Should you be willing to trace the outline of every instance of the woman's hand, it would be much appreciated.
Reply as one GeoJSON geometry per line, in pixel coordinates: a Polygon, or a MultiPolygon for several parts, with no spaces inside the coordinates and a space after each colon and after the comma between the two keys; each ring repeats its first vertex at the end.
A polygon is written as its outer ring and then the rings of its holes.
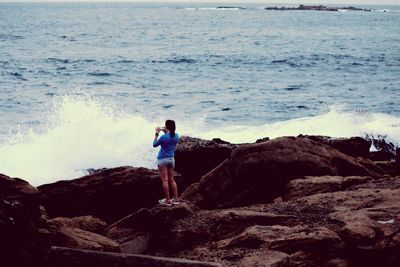
{"type": "Polygon", "coordinates": [[[159,134],[161,130],[161,128],[160,127],[156,127],[155,130],[156,133],[159,134]]]}

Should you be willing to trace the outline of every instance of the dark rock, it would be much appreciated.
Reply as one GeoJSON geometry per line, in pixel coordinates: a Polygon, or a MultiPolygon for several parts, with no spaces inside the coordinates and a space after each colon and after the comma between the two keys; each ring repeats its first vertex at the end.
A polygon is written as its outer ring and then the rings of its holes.
{"type": "Polygon", "coordinates": [[[367,139],[369,139],[377,150],[376,152],[372,152],[370,155],[370,159],[374,160],[375,161],[384,161],[394,159],[396,155],[396,147],[392,142],[388,142],[387,140],[387,136],[377,135],[379,136],[367,135],[367,139]]]}
{"type": "Polygon", "coordinates": [[[367,176],[349,176],[345,177],[339,176],[322,176],[310,177],[308,176],[303,179],[295,179],[290,181],[286,186],[285,193],[283,197],[285,200],[298,198],[315,194],[340,191],[344,191],[348,188],[355,185],[360,184],[366,183],[372,180],[372,178],[367,176]]]}
{"type": "Polygon", "coordinates": [[[102,171],[104,171],[108,168],[103,168],[97,169],[89,168],[86,170],[88,174],[93,174],[98,173],[102,171]]]}
{"type": "Polygon", "coordinates": [[[226,238],[231,236],[235,234],[238,234],[246,228],[252,225],[273,225],[278,224],[283,225],[293,225],[297,223],[294,217],[289,215],[276,214],[269,212],[260,212],[244,210],[227,210],[222,210],[214,217],[215,223],[215,238],[220,239],[226,238]]]}
{"type": "Polygon", "coordinates": [[[323,6],[324,5],[312,6],[300,5],[297,7],[267,7],[264,9],[269,10],[303,10],[320,11],[338,11],[339,9],[339,8],[323,6]]]}
{"type": "Polygon", "coordinates": [[[98,218],[91,216],[81,216],[79,217],[75,217],[71,218],[61,217],[54,218],[50,220],[53,225],[55,225],[60,228],[63,227],[70,227],[77,228],[91,232],[99,234],[104,234],[107,225],[105,222],[98,218]]]}
{"type": "Polygon", "coordinates": [[[255,143],[260,143],[265,142],[270,140],[270,138],[268,137],[264,137],[266,138],[257,139],[255,143]]]}
{"type": "Polygon", "coordinates": [[[118,241],[121,245],[122,251],[126,253],[146,253],[150,247],[155,247],[172,242],[166,236],[165,234],[170,232],[171,225],[176,221],[191,215],[197,209],[189,203],[182,202],[180,205],[175,205],[171,207],[157,206],[150,210],[146,209],[142,209],[114,223],[107,228],[107,236],[118,241]]]}
{"type": "Polygon", "coordinates": [[[315,11],[332,11],[336,12],[340,10],[362,11],[371,11],[370,9],[358,8],[350,6],[348,7],[330,7],[322,5],[314,6],[300,5],[297,7],[267,7],[264,9],[269,10],[281,10],[279,11],[288,10],[296,10],[315,11]]]}
{"type": "Polygon", "coordinates": [[[256,261],[255,255],[262,257],[263,253],[273,250],[289,255],[286,266],[350,266],[367,266],[368,262],[373,262],[375,267],[380,261],[384,266],[396,266],[400,253],[400,236],[398,232],[400,228],[398,217],[399,204],[400,177],[391,177],[386,175],[381,177],[339,176],[305,177],[305,179],[291,180],[297,185],[293,187],[293,197],[280,201],[226,209],[198,210],[182,207],[183,211],[171,210],[167,207],[158,207],[135,216],[140,223],[127,222],[126,227],[134,227],[136,234],[141,231],[134,225],[141,225],[149,221],[146,214],[160,212],[158,222],[153,224],[153,228],[141,233],[131,243],[127,242],[127,251],[143,251],[147,254],[168,256],[220,262],[225,266],[233,266],[256,261]]]}
{"type": "Polygon", "coordinates": [[[338,11],[338,8],[323,6],[324,5],[313,6],[299,5],[298,9],[301,10],[307,10],[324,11],[338,11]]]}
{"type": "Polygon", "coordinates": [[[106,227],[106,222],[92,216],[81,216],[72,218],[59,217],[48,220],[49,227],[50,244],[54,246],[59,246],[82,249],[88,249],[100,251],[119,252],[121,251],[119,244],[103,235],[106,227]]]}
{"type": "MultiPolygon", "coordinates": [[[[338,267],[351,267],[350,263],[347,259],[341,258],[331,258],[333,256],[325,253],[321,253],[318,251],[313,252],[307,251],[299,251],[290,255],[289,262],[288,266],[315,266],[338,267]]],[[[337,256],[341,257],[344,255],[339,255],[337,256]]]]}
{"type": "Polygon", "coordinates": [[[253,253],[245,257],[239,262],[238,267],[255,267],[253,266],[262,267],[280,267],[287,266],[287,265],[289,261],[289,255],[285,253],[276,251],[266,250],[267,251],[262,251],[253,253]]]}
{"type": "Polygon", "coordinates": [[[396,161],[389,160],[387,161],[376,161],[375,164],[383,170],[384,170],[385,173],[391,176],[399,176],[400,174],[400,165],[395,162],[396,161]]]}
{"type": "Polygon", "coordinates": [[[397,148],[396,149],[396,156],[395,161],[400,171],[400,147],[399,147],[397,148]]]}
{"type": "MultiPolygon", "coordinates": [[[[94,174],[85,176],[77,179],[65,181],[59,181],[55,183],[43,185],[38,188],[42,205],[45,207],[50,217],[72,217],[88,215],[93,215],[109,223],[124,217],[141,208],[154,206],[162,194],[160,178],[157,170],[150,170],[145,168],[123,167],[117,167],[104,170],[94,174]]],[[[179,185],[180,176],[176,175],[176,179],[179,185]]]]}
{"type": "Polygon", "coordinates": [[[37,228],[40,224],[40,212],[37,189],[24,180],[17,178],[11,178],[0,173],[0,244],[1,262],[6,264],[9,263],[13,266],[34,266],[40,263],[40,259],[46,248],[46,240],[41,240],[41,235],[37,228]]]}
{"type": "Polygon", "coordinates": [[[349,7],[341,7],[340,9],[344,10],[359,11],[372,11],[371,9],[359,8],[351,6],[347,6],[349,7]]]}
{"type": "Polygon", "coordinates": [[[71,248],[82,249],[87,249],[99,251],[118,252],[122,251],[119,244],[112,240],[108,238],[101,235],[84,230],[75,227],[65,226],[61,226],[54,232],[52,238],[51,245],[60,246],[71,248]]]}
{"type": "MultiPolygon", "coordinates": [[[[248,227],[256,224],[269,225],[282,224],[295,226],[297,222],[293,216],[289,215],[279,214],[272,212],[259,212],[251,210],[244,210],[228,209],[226,210],[200,210],[188,215],[182,219],[174,220],[173,223],[170,223],[168,228],[164,229],[155,235],[146,253],[156,252],[162,255],[176,255],[181,251],[191,251],[204,246],[204,244],[212,244],[214,241],[234,236],[239,234],[248,227]]],[[[205,257],[201,260],[207,260],[205,257]]]]}
{"type": "Polygon", "coordinates": [[[151,211],[155,220],[157,225],[168,225],[170,221],[171,222],[181,219],[190,215],[191,213],[192,215],[197,208],[190,203],[188,202],[183,202],[179,205],[174,205],[171,207],[165,207],[160,205],[152,209],[151,211]]]}
{"type": "Polygon", "coordinates": [[[39,213],[38,198],[38,193],[37,189],[24,180],[17,178],[11,178],[5,175],[0,174],[0,195],[1,199],[6,201],[10,203],[15,203],[19,202],[28,213],[30,213],[26,215],[38,216],[40,212],[39,213]]]}
{"type": "Polygon", "coordinates": [[[310,228],[306,226],[298,226],[292,227],[273,225],[275,226],[261,226],[258,225],[247,228],[244,232],[237,236],[229,239],[223,240],[218,242],[218,247],[222,248],[243,247],[247,247],[258,248],[262,245],[270,249],[289,253],[293,253],[297,251],[304,250],[312,251],[319,250],[340,250],[344,248],[344,243],[336,233],[324,227],[320,227],[310,228]]]}
{"type": "Polygon", "coordinates": [[[106,236],[116,240],[122,243],[126,242],[128,240],[132,239],[132,236],[141,231],[151,231],[155,226],[155,224],[152,212],[148,209],[140,209],[140,210],[123,218],[107,227],[106,236]]]}
{"type": "Polygon", "coordinates": [[[145,254],[149,247],[151,243],[150,243],[153,237],[153,233],[149,232],[137,232],[132,236],[131,236],[129,240],[121,244],[121,250],[123,253],[136,254],[145,254]]]}
{"type": "Polygon", "coordinates": [[[328,145],[340,151],[345,154],[355,157],[369,157],[369,152],[371,145],[371,141],[360,137],[342,138],[334,138],[326,136],[301,135],[300,135],[297,137],[307,138],[316,142],[328,145]]]}
{"type": "Polygon", "coordinates": [[[376,266],[380,264],[387,266],[396,266],[399,262],[400,242],[395,237],[400,229],[400,222],[398,219],[400,201],[399,196],[400,184],[397,178],[381,178],[384,180],[377,180],[370,184],[360,185],[360,188],[350,191],[318,194],[312,195],[302,198],[295,203],[302,206],[312,206],[314,211],[323,210],[328,212],[324,214],[320,214],[320,222],[324,221],[336,222],[335,226],[330,225],[346,244],[347,250],[350,260],[352,266],[376,266]],[[328,206],[333,210],[327,209],[328,206]]]}
{"type": "Polygon", "coordinates": [[[142,254],[147,251],[153,236],[153,232],[156,226],[155,221],[152,214],[150,210],[146,209],[142,209],[114,223],[107,228],[106,236],[118,241],[121,245],[121,249],[123,253],[138,254],[142,254]]]}
{"type": "Polygon", "coordinates": [[[369,159],[376,162],[379,161],[391,161],[389,160],[393,159],[393,154],[390,152],[382,150],[378,151],[371,151],[368,156],[369,159]]]}
{"type": "Polygon", "coordinates": [[[219,138],[213,138],[211,141],[216,143],[219,144],[231,145],[231,143],[223,140],[219,138]]]}
{"type": "Polygon", "coordinates": [[[89,266],[104,267],[116,266],[121,267],[130,267],[134,266],[149,267],[181,267],[185,266],[196,267],[221,267],[221,264],[206,262],[194,261],[183,259],[158,257],[152,256],[127,254],[123,253],[101,252],[86,250],[75,249],[59,247],[53,247],[50,251],[45,264],[50,267],[85,267],[89,266]]]}
{"type": "Polygon", "coordinates": [[[145,209],[141,209],[136,212],[129,215],[114,223],[107,227],[106,235],[111,238],[117,240],[121,243],[125,242],[130,239],[130,236],[135,233],[141,231],[151,231],[155,226],[153,215],[151,210],[145,209]]]}
{"type": "Polygon", "coordinates": [[[183,189],[195,182],[198,182],[202,176],[214,168],[230,156],[233,149],[237,147],[237,146],[224,141],[220,139],[213,139],[212,141],[184,136],[179,141],[175,154],[176,165],[174,169],[184,177],[181,189],[183,189]]]}
{"type": "Polygon", "coordinates": [[[306,176],[336,175],[345,176],[353,175],[370,176],[376,176],[383,173],[381,169],[366,159],[350,157],[326,145],[315,142],[307,138],[283,137],[257,144],[243,145],[237,148],[232,153],[230,159],[226,160],[213,170],[202,177],[199,183],[195,183],[186,190],[182,196],[200,207],[206,208],[240,206],[253,203],[269,202],[284,192],[284,188],[288,181],[306,176]]]}

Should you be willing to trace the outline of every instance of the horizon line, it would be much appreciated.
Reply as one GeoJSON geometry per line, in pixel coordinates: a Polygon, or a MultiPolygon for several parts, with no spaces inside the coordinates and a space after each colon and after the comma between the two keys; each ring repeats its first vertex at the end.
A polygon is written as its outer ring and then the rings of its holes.
{"type": "Polygon", "coordinates": [[[213,3],[217,4],[220,3],[245,4],[278,4],[282,5],[289,4],[297,4],[320,5],[332,5],[336,6],[351,5],[368,5],[372,6],[395,5],[400,5],[400,1],[399,3],[355,3],[352,1],[347,2],[346,4],[332,3],[323,3],[325,2],[318,3],[311,1],[292,1],[288,0],[286,3],[281,3],[273,1],[253,0],[249,1],[233,0],[218,0],[220,1],[206,0],[202,1],[198,0],[193,1],[189,0],[126,0],[73,0],[67,1],[69,0],[57,0],[53,1],[45,0],[23,1],[10,0],[0,0],[0,3],[47,3],[51,4],[62,3],[193,3],[197,4],[206,3],[208,4],[213,3]]]}

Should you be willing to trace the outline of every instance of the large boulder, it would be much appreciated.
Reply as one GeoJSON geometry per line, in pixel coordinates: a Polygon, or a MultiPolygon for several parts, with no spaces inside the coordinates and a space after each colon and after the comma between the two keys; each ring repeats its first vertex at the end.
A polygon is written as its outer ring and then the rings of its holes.
{"type": "Polygon", "coordinates": [[[316,142],[328,145],[336,149],[345,154],[355,157],[368,157],[370,153],[370,149],[372,141],[365,139],[361,137],[341,138],[334,138],[326,136],[308,135],[300,135],[297,137],[307,138],[316,142]]]}
{"type": "Polygon", "coordinates": [[[12,263],[13,266],[34,266],[39,263],[42,253],[44,253],[46,243],[40,241],[40,234],[37,227],[40,225],[40,217],[39,198],[37,189],[24,180],[17,178],[11,178],[0,173],[0,251],[2,263],[12,263]]]}
{"type": "MultiPolygon", "coordinates": [[[[64,181],[59,181],[55,183],[39,186],[40,201],[47,211],[50,217],[72,217],[88,215],[93,215],[109,223],[113,222],[132,213],[141,208],[154,206],[162,195],[161,184],[158,171],[144,168],[137,168],[126,166],[115,168],[107,169],[76,179],[64,181]]],[[[180,177],[178,174],[175,178],[179,181],[180,177]]]]}
{"type": "Polygon", "coordinates": [[[183,194],[183,198],[191,201],[198,206],[204,208],[239,206],[253,203],[266,202],[270,201],[284,192],[284,188],[288,181],[306,176],[336,175],[345,176],[355,175],[370,176],[380,175],[384,172],[371,161],[363,158],[353,158],[329,146],[311,140],[307,138],[283,137],[261,143],[241,146],[232,151],[230,158],[202,177],[199,183],[192,184],[183,194]]]}
{"type": "Polygon", "coordinates": [[[184,176],[183,184],[183,188],[195,182],[198,182],[202,176],[214,168],[230,156],[233,149],[237,147],[236,145],[223,141],[219,139],[207,140],[185,136],[182,136],[178,144],[175,154],[176,163],[175,170],[184,176]]]}

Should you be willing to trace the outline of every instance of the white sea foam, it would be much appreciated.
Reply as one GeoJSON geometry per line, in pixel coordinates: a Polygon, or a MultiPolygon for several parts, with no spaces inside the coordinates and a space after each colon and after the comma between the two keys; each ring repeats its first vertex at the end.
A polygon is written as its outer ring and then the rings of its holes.
{"type": "Polygon", "coordinates": [[[11,176],[23,177],[35,185],[51,182],[61,179],[67,179],[84,175],[87,168],[95,168],[128,165],[144,166],[151,167],[156,151],[150,146],[149,133],[154,132],[154,124],[140,116],[129,116],[125,114],[116,115],[100,103],[93,101],[80,100],[66,96],[61,102],[54,114],[49,119],[50,125],[39,133],[31,131],[15,135],[5,144],[0,146],[0,168],[1,172],[11,176]]]}
{"type": "Polygon", "coordinates": [[[376,12],[382,13],[389,12],[399,13],[400,11],[400,10],[388,9],[376,9],[371,11],[376,12]]]}
{"type": "MultiPolygon", "coordinates": [[[[21,132],[9,136],[8,141],[0,145],[0,172],[15,177],[20,177],[35,185],[53,182],[62,179],[69,179],[79,177],[86,174],[86,169],[129,165],[155,168],[155,157],[158,150],[151,147],[154,126],[159,125],[165,118],[155,122],[145,118],[138,114],[134,115],[125,113],[101,102],[89,99],[66,96],[58,101],[53,112],[44,128],[21,132]]],[[[362,136],[366,134],[381,135],[387,135],[388,139],[400,144],[400,118],[383,114],[363,112],[342,112],[337,109],[332,109],[324,114],[312,117],[307,117],[256,126],[227,126],[205,131],[201,121],[193,121],[189,124],[177,118],[179,134],[207,138],[213,138],[218,137],[231,142],[238,143],[253,142],[257,139],[267,136],[271,138],[288,135],[309,134],[318,134],[339,137],[362,136]]]]}
{"type": "Polygon", "coordinates": [[[386,140],[400,145],[400,118],[380,113],[371,113],[363,111],[349,112],[342,111],[336,107],[332,107],[328,112],[320,115],[309,117],[305,117],[274,123],[269,123],[258,126],[229,126],[200,134],[203,138],[209,138],[218,137],[230,141],[240,143],[253,142],[258,138],[267,136],[271,138],[275,138],[281,136],[295,136],[300,134],[323,135],[337,137],[365,136],[368,134],[374,136],[386,136],[386,140]]]}

